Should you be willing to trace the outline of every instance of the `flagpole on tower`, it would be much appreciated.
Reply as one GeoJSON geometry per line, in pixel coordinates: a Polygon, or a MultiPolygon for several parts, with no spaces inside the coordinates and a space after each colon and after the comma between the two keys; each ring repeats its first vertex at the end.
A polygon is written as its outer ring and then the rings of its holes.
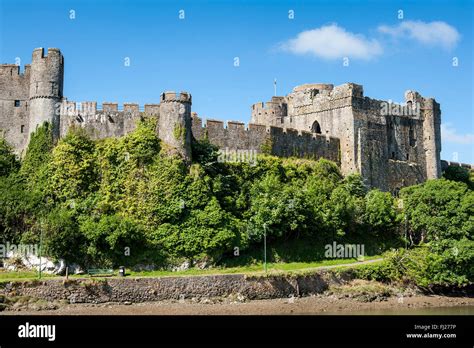
{"type": "Polygon", "coordinates": [[[277,81],[275,77],[274,82],[274,96],[278,95],[277,94],[277,81]]]}

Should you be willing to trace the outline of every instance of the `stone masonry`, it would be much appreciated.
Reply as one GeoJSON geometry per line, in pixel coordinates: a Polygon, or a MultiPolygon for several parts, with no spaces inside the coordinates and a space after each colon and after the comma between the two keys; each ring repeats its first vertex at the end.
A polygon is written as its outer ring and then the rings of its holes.
{"type": "Polygon", "coordinates": [[[191,146],[193,139],[200,140],[206,139],[223,150],[264,152],[283,157],[324,158],[334,161],[339,165],[343,174],[359,173],[369,187],[395,192],[404,186],[420,183],[441,176],[440,106],[434,99],[422,97],[419,93],[412,91],[405,92],[405,102],[400,104],[372,99],[364,96],[362,86],[352,83],[335,86],[328,84],[308,84],[299,86],[286,96],[273,96],[270,102],[253,104],[251,108],[251,121],[247,127],[241,122],[209,120],[204,124],[197,114],[191,111],[192,99],[189,93],[164,92],[157,104],[146,104],[142,110],[137,104],[124,104],[120,109],[117,103],[103,102],[101,109],[95,101],[78,103],[67,100],[63,94],[64,59],[59,49],[49,48],[46,56],[43,48],[34,49],[31,65],[26,65],[22,74],[19,66],[10,64],[0,65],[0,131],[19,155],[23,155],[28,144],[30,135],[37,127],[46,121],[52,124],[55,139],[63,137],[71,126],[83,127],[93,139],[122,136],[134,130],[137,120],[150,116],[158,118],[157,133],[161,140],[187,161],[191,161],[191,146]]]}
{"type": "Polygon", "coordinates": [[[338,284],[352,278],[349,272],[341,276],[337,276],[327,271],[318,271],[313,274],[301,275],[291,277],[284,275],[258,276],[250,276],[239,274],[180,277],[131,277],[121,278],[117,277],[88,279],[51,279],[2,283],[0,285],[0,294],[8,297],[17,296],[27,296],[45,300],[50,302],[54,301],[65,300],[71,303],[144,302],[151,301],[176,300],[203,299],[237,297],[248,300],[296,297],[321,293],[328,289],[329,285],[338,284]]]}

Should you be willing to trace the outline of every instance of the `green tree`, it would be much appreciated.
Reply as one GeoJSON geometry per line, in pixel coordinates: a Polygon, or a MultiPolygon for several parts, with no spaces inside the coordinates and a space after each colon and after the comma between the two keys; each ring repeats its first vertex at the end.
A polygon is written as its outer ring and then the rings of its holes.
{"type": "Polygon", "coordinates": [[[397,212],[394,205],[394,199],[389,193],[374,189],[366,194],[365,205],[365,213],[364,220],[371,230],[377,235],[381,235],[389,232],[395,228],[397,224],[397,212]]]}
{"type": "Polygon", "coordinates": [[[326,224],[331,232],[334,239],[340,239],[350,233],[356,232],[358,227],[362,223],[361,219],[364,214],[364,203],[363,198],[353,196],[348,190],[346,186],[337,186],[332,192],[329,200],[325,202],[324,207],[326,219],[326,224]]]}
{"type": "Polygon", "coordinates": [[[274,174],[270,174],[255,183],[251,190],[251,204],[248,212],[249,222],[249,233],[251,238],[257,241],[262,240],[264,225],[267,227],[267,235],[272,239],[283,237],[287,238],[291,236],[296,237],[300,234],[307,232],[308,228],[310,211],[304,192],[301,191],[301,184],[293,183],[282,183],[279,177],[274,174]]]}
{"type": "Polygon", "coordinates": [[[207,255],[215,258],[232,249],[233,247],[241,244],[238,223],[231,215],[222,210],[217,200],[213,197],[203,210],[192,210],[185,220],[180,224],[165,223],[159,226],[154,234],[154,238],[165,247],[168,252],[178,257],[185,257],[191,260],[207,255]]]}
{"type": "Polygon", "coordinates": [[[430,180],[420,185],[408,187],[401,190],[401,197],[403,200],[405,213],[410,227],[411,235],[414,242],[439,240],[446,239],[460,239],[464,237],[472,238],[474,231],[474,192],[464,183],[441,179],[439,180],[430,180]]]}
{"type": "Polygon", "coordinates": [[[96,158],[94,154],[95,150],[95,143],[91,140],[82,132],[78,130],[73,130],[68,133],[58,144],[53,151],[51,160],[48,169],[49,176],[48,183],[48,191],[56,198],[63,201],[79,198],[83,198],[98,187],[98,174],[96,158]]]}
{"type": "Polygon", "coordinates": [[[82,217],[80,223],[80,230],[85,239],[87,260],[88,265],[115,267],[121,265],[133,265],[141,259],[147,248],[147,243],[143,227],[131,220],[117,215],[104,215],[100,217],[82,217]]]}
{"type": "Polygon", "coordinates": [[[19,169],[19,162],[13,152],[13,149],[7,142],[3,137],[0,137],[0,177],[4,176],[8,176],[10,173],[15,172],[19,169]]]}
{"type": "Polygon", "coordinates": [[[368,191],[368,190],[364,183],[361,175],[359,174],[351,174],[344,178],[343,183],[344,186],[349,193],[354,196],[359,197],[364,197],[368,191]]]}
{"type": "Polygon", "coordinates": [[[44,204],[42,194],[37,190],[29,190],[22,177],[15,173],[7,177],[0,177],[0,241],[14,243],[18,243],[24,234],[30,230],[37,220],[37,216],[41,216],[44,211],[44,204]]]}
{"type": "Polygon", "coordinates": [[[54,144],[53,141],[53,137],[50,123],[45,122],[34,131],[30,136],[30,141],[24,158],[21,164],[21,168],[20,173],[26,181],[29,188],[41,191],[43,191],[48,178],[47,167],[51,159],[51,155],[54,144]]]}
{"type": "Polygon", "coordinates": [[[84,267],[85,263],[84,236],[80,233],[74,210],[66,209],[68,208],[57,207],[42,219],[35,229],[36,239],[38,243],[41,232],[43,233],[42,247],[44,248],[45,254],[56,259],[63,259],[68,263],[77,263],[84,267]]]}
{"type": "Polygon", "coordinates": [[[474,183],[470,180],[470,171],[467,169],[463,167],[457,166],[448,166],[444,172],[443,173],[443,177],[447,179],[448,180],[454,181],[463,182],[467,184],[472,188],[474,187],[474,183]]]}

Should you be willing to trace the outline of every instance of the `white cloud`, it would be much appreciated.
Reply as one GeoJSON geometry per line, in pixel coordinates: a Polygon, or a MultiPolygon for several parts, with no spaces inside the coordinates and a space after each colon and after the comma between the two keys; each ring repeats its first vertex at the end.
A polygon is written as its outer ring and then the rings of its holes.
{"type": "Polygon", "coordinates": [[[442,140],[447,142],[461,144],[474,144],[474,134],[467,133],[465,134],[459,134],[456,129],[452,127],[451,123],[444,123],[446,124],[441,124],[441,130],[442,140]]]}
{"type": "Polygon", "coordinates": [[[399,37],[412,39],[424,44],[435,46],[440,46],[447,49],[452,48],[456,45],[460,38],[460,35],[454,27],[442,21],[435,21],[427,23],[422,21],[404,21],[395,26],[391,26],[383,25],[378,27],[379,32],[384,33],[399,38],[399,37]]]}
{"type": "Polygon", "coordinates": [[[297,54],[308,54],[327,59],[337,59],[345,57],[351,58],[368,60],[378,55],[382,54],[383,50],[380,44],[375,40],[368,40],[362,35],[349,32],[336,24],[332,24],[299,33],[296,37],[287,41],[280,46],[281,49],[297,54]]]}

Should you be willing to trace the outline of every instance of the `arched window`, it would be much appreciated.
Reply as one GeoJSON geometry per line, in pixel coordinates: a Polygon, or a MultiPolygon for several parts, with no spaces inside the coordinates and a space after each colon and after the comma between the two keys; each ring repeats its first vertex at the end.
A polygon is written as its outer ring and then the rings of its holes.
{"type": "Polygon", "coordinates": [[[316,121],[315,121],[312,126],[311,129],[312,132],[317,134],[321,134],[321,128],[318,122],[316,121]]]}

